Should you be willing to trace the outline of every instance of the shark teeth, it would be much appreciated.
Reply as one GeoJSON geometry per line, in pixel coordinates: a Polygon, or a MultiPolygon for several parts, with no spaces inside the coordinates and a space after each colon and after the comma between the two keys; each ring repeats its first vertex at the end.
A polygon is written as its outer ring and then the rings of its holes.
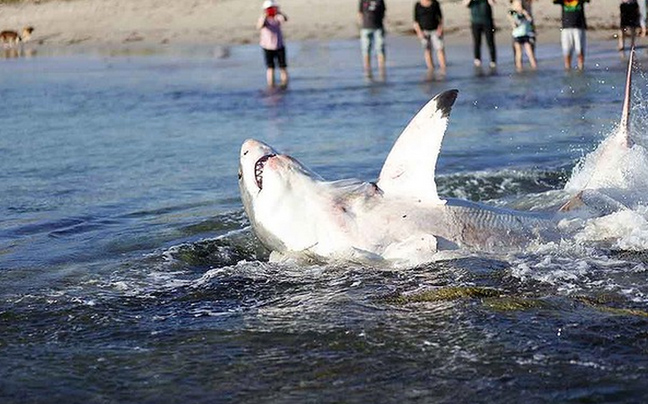
{"type": "Polygon", "coordinates": [[[257,185],[260,191],[262,189],[263,181],[263,172],[266,161],[270,158],[275,156],[275,154],[271,154],[261,157],[255,164],[255,180],[257,185]]]}

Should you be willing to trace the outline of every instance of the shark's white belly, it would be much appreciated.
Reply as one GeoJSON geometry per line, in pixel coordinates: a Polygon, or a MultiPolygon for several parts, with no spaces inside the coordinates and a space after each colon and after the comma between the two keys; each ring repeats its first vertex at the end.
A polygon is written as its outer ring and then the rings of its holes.
{"type": "Polygon", "coordinates": [[[324,257],[334,257],[345,258],[359,255],[390,260],[405,261],[409,263],[429,261],[438,251],[460,248],[487,250],[498,250],[522,247],[537,238],[545,239],[555,231],[555,222],[549,218],[489,207],[469,202],[450,200],[446,204],[422,203],[398,199],[360,200],[354,203],[336,204],[324,198],[319,202],[311,200],[308,205],[284,207],[284,211],[278,207],[263,215],[267,218],[261,225],[270,227],[273,233],[280,233],[285,244],[274,249],[283,253],[306,253],[324,257]],[[301,220],[291,219],[290,225],[281,218],[285,215],[293,218],[297,212],[301,220]]]}
{"type": "Polygon", "coordinates": [[[469,202],[449,200],[447,204],[423,205],[416,203],[405,204],[400,201],[387,201],[373,211],[358,215],[356,241],[360,240],[364,243],[355,247],[364,248],[381,255],[395,255],[401,243],[422,252],[426,248],[432,249],[431,253],[441,250],[460,248],[477,248],[481,250],[499,250],[505,248],[517,248],[528,244],[531,240],[553,238],[556,233],[555,223],[552,218],[495,208],[469,202]],[[432,246],[432,240],[437,242],[432,246]]]}

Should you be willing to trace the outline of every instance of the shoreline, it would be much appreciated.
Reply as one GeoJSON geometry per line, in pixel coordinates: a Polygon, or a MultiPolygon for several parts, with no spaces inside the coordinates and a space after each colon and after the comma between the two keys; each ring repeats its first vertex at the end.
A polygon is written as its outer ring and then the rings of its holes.
{"type": "MultiPolygon", "coordinates": [[[[31,45],[63,47],[105,47],[113,49],[138,47],[211,45],[222,47],[257,43],[258,35],[254,25],[260,13],[260,1],[222,0],[195,0],[188,4],[175,0],[25,0],[20,2],[0,3],[0,30],[10,29],[17,30],[26,25],[35,26],[35,31],[31,41],[31,45]]],[[[358,35],[356,0],[329,0],[325,6],[315,6],[302,0],[281,0],[280,5],[289,18],[283,30],[287,41],[357,39],[358,35]]],[[[615,40],[618,29],[618,2],[607,1],[587,4],[586,11],[589,27],[587,35],[589,40],[600,41],[615,40]]],[[[469,11],[457,0],[441,0],[447,43],[471,44],[472,40],[469,27],[469,11]]],[[[412,10],[415,0],[386,0],[387,10],[385,25],[389,36],[412,36],[412,10]]],[[[560,8],[546,1],[537,0],[534,9],[537,33],[542,42],[559,41],[560,23],[560,8]]],[[[499,42],[509,29],[506,13],[508,9],[508,1],[500,0],[493,10],[499,42]]],[[[638,38],[638,44],[645,43],[648,39],[638,38]]]]}

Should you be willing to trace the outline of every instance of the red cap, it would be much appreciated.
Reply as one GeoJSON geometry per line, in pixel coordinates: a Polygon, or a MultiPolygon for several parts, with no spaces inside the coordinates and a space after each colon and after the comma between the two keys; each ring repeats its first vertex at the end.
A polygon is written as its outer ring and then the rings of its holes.
{"type": "Polygon", "coordinates": [[[277,13],[277,7],[273,6],[271,7],[266,8],[266,15],[269,16],[275,16],[277,13]]]}

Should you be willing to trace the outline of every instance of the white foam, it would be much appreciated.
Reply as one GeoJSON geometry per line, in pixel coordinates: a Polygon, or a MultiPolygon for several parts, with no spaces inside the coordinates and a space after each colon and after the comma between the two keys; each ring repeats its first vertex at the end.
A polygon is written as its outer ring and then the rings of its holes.
{"type": "Polygon", "coordinates": [[[566,292],[570,292],[577,288],[576,284],[589,272],[590,265],[587,261],[567,256],[556,256],[548,255],[543,257],[538,261],[534,259],[521,259],[513,263],[511,270],[511,275],[524,281],[533,280],[552,285],[558,285],[560,289],[566,292]]]}
{"type": "Polygon", "coordinates": [[[587,220],[583,229],[575,235],[575,240],[582,243],[604,243],[609,244],[609,247],[614,249],[638,251],[648,250],[648,208],[643,205],[632,210],[625,210],[617,212],[598,218],[587,220]]]}
{"type": "MultiPolygon", "coordinates": [[[[598,190],[631,208],[640,204],[648,205],[648,151],[645,146],[648,121],[648,110],[638,86],[635,86],[635,91],[632,96],[631,121],[629,137],[633,146],[627,147],[625,128],[618,127],[611,131],[605,139],[595,150],[584,157],[579,164],[575,167],[571,177],[565,186],[566,191],[573,193],[586,189],[598,190]]],[[[645,79],[641,71],[641,78],[645,79]]]]}
{"type": "Polygon", "coordinates": [[[609,211],[607,215],[580,221],[576,219],[561,222],[561,226],[575,229],[580,226],[574,237],[575,242],[583,244],[593,243],[615,249],[639,251],[648,250],[648,150],[643,145],[647,143],[645,129],[648,124],[648,112],[639,91],[634,91],[632,112],[632,125],[630,129],[631,148],[626,145],[624,128],[615,128],[603,142],[592,152],[585,156],[579,164],[575,167],[571,177],[565,186],[565,191],[574,194],[583,190],[594,191],[612,199],[620,204],[621,210],[609,211]]]}
{"type": "Polygon", "coordinates": [[[598,190],[630,207],[648,202],[648,156],[648,152],[643,146],[636,144],[629,148],[622,145],[617,137],[611,136],[602,142],[597,149],[585,157],[575,169],[571,177],[565,186],[566,191],[573,193],[586,189],[598,190]]]}

